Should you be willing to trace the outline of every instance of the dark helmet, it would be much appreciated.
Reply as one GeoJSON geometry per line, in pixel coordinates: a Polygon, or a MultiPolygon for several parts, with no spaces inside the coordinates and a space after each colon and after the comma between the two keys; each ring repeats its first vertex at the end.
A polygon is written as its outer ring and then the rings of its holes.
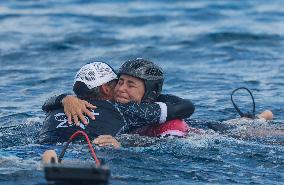
{"type": "Polygon", "coordinates": [[[119,78],[121,74],[123,74],[135,77],[140,79],[144,81],[145,87],[145,92],[142,101],[150,102],[155,100],[160,94],[161,93],[164,79],[163,70],[158,66],[152,62],[148,60],[140,58],[135,59],[127,61],[119,68],[118,73],[119,78]]]}

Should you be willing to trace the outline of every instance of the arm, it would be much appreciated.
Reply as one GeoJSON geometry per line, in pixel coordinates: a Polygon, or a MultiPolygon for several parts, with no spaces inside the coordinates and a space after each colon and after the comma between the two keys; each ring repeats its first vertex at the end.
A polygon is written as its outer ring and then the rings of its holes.
{"type": "Polygon", "coordinates": [[[42,107],[42,110],[46,112],[48,112],[52,110],[59,109],[57,108],[62,108],[62,99],[68,95],[66,94],[62,94],[58,96],[49,97],[51,98],[47,99],[42,107]]]}
{"type": "Polygon", "coordinates": [[[175,119],[183,119],[188,118],[194,113],[195,107],[193,103],[188,99],[183,99],[179,97],[173,95],[169,95],[161,94],[157,99],[157,101],[166,103],[167,107],[167,121],[175,119]]]}
{"type": "Polygon", "coordinates": [[[182,119],[191,116],[194,110],[194,106],[191,101],[187,100],[182,100],[184,101],[176,104],[169,104],[171,103],[166,104],[161,102],[151,103],[143,103],[137,104],[139,103],[131,102],[126,104],[116,103],[114,104],[116,108],[122,116],[124,120],[125,126],[120,130],[119,134],[128,132],[133,129],[144,126],[149,125],[161,124],[169,120],[178,119],[182,119]]]}
{"type": "Polygon", "coordinates": [[[194,113],[195,107],[193,103],[189,100],[188,99],[184,99],[183,102],[178,103],[174,104],[166,103],[167,105],[168,110],[167,115],[167,121],[175,119],[183,119],[188,118],[194,113]]]}
{"type": "Polygon", "coordinates": [[[130,102],[125,104],[119,103],[115,102],[117,103],[113,103],[114,106],[121,115],[123,119],[125,124],[122,128],[118,133],[119,134],[126,133],[130,131],[132,129],[147,125],[150,125],[162,123],[166,121],[167,108],[166,104],[162,103],[142,103],[130,102]]]}
{"type": "Polygon", "coordinates": [[[168,94],[161,94],[157,97],[156,101],[159,102],[170,103],[174,104],[179,103],[183,101],[184,101],[184,99],[174,95],[168,94]]]}

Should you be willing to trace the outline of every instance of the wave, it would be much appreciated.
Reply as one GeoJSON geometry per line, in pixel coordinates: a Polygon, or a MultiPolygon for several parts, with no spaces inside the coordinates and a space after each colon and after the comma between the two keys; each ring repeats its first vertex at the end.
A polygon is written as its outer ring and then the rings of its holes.
{"type": "Polygon", "coordinates": [[[34,143],[37,143],[38,139],[38,135],[40,130],[42,126],[42,121],[41,123],[40,118],[28,118],[24,123],[20,123],[17,125],[8,126],[4,126],[0,127],[0,132],[1,130],[0,137],[0,148],[4,148],[16,146],[26,145],[34,143]]]}

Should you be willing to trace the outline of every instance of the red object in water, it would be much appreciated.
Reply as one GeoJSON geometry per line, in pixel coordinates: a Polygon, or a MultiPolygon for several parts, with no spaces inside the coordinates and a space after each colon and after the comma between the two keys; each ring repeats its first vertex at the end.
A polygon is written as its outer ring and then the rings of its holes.
{"type": "Polygon", "coordinates": [[[168,121],[159,125],[147,126],[137,129],[134,133],[145,136],[154,137],[170,135],[171,136],[185,136],[189,132],[193,131],[194,132],[198,131],[198,129],[191,128],[186,122],[180,119],[176,119],[174,120],[168,121]]]}

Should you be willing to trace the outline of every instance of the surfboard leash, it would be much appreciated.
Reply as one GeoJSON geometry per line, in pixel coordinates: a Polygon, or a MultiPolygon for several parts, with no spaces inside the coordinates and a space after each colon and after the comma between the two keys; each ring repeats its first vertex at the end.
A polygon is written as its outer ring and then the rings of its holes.
{"type": "Polygon", "coordinates": [[[255,113],[255,101],[253,95],[249,89],[245,87],[240,87],[232,91],[231,96],[231,100],[234,107],[240,116],[243,117],[252,118],[252,119],[256,118],[255,113]],[[240,90],[241,89],[248,91],[251,97],[253,104],[253,109],[252,113],[246,112],[248,113],[243,113],[238,107],[235,103],[233,99],[233,95],[236,91],[240,90]]]}
{"type": "Polygon", "coordinates": [[[85,136],[85,138],[88,144],[90,150],[95,161],[97,166],[100,166],[101,164],[101,163],[98,159],[96,155],[93,147],[87,134],[83,131],[79,131],[81,130],[77,131],[73,134],[72,135],[68,141],[65,145],[58,159],[58,161],[60,164],[62,160],[70,143],[71,143],[74,138],[75,138],[80,134],[84,136],[85,136]]]}

